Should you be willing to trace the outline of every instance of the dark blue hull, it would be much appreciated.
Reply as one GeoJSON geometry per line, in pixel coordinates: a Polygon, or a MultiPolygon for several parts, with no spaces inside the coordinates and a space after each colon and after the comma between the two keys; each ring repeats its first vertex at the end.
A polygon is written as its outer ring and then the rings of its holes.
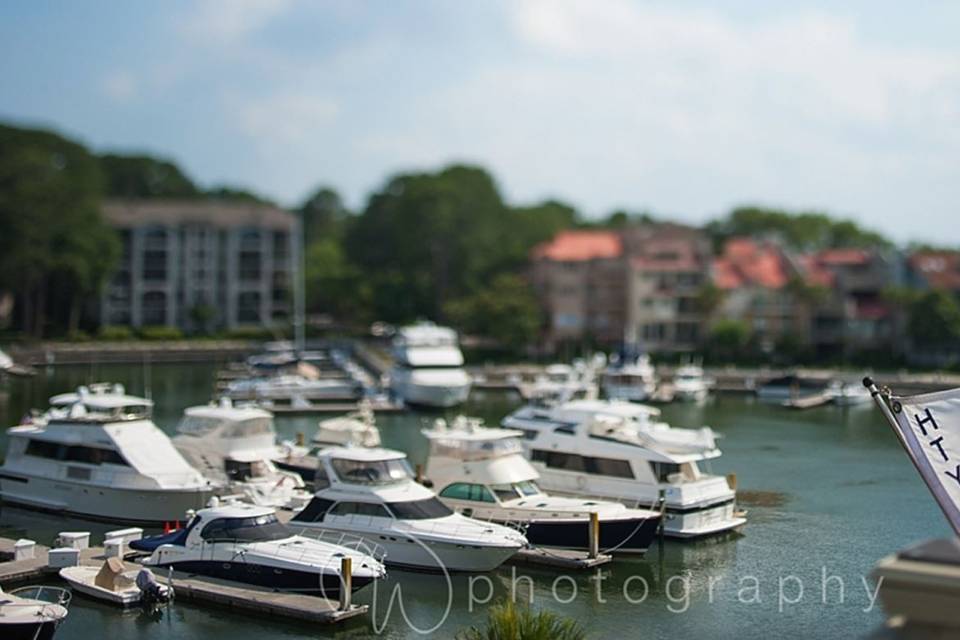
{"type": "MultiPolygon", "coordinates": [[[[271,589],[276,591],[293,592],[319,596],[331,599],[339,598],[341,590],[340,576],[331,572],[322,574],[286,569],[279,569],[269,566],[243,562],[185,561],[158,566],[172,566],[175,571],[217,578],[271,589]]],[[[352,584],[354,592],[372,582],[371,578],[353,576],[352,584]]]]}
{"type": "MultiPolygon", "coordinates": [[[[599,548],[602,553],[619,553],[644,554],[656,537],[660,518],[655,518],[601,521],[599,548]]],[[[581,550],[589,550],[589,523],[585,521],[569,522],[561,522],[540,521],[530,523],[526,530],[526,536],[531,545],[581,550]]]]}
{"type": "Polygon", "coordinates": [[[317,471],[316,467],[309,467],[288,463],[281,460],[273,460],[276,467],[281,470],[296,473],[303,479],[305,483],[312,485],[314,481],[317,471]]]}
{"type": "Polygon", "coordinates": [[[0,623],[0,637],[4,640],[51,640],[56,632],[59,622],[51,621],[40,623],[35,622],[12,624],[4,624],[0,623]]]}

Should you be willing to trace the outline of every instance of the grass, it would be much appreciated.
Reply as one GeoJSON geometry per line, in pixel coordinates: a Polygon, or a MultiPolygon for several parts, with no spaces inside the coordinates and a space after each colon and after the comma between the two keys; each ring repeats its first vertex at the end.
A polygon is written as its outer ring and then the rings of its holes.
{"type": "Polygon", "coordinates": [[[482,628],[474,627],[458,632],[456,640],[583,640],[587,637],[584,629],[573,619],[563,617],[545,610],[534,611],[528,606],[516,604],[512,601],[505,601],[489,608],[486,623],[482,628]]]}

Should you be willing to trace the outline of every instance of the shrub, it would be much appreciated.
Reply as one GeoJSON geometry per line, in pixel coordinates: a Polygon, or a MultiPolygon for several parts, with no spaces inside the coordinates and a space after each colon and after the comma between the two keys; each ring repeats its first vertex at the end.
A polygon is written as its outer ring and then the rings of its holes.
{"type": "Polygon", "coordinates": [[[129,340],[134,337],[133,331],[129,326],[119,325],[106,325],[101,327],[98,333],[98,337],[103,340],[114,340],[112,341],[129,340]]]}
{"type": "Polygon", "coordinates": [[[456,640],[584,640],[586,633],[576,620],[562,617],[554,613],[543,610],[535,612],[525,605],[518,605],[509,600],[489,608],[485,628],[472,627],[457,633],[456,640]]]}
{"type": "Polygon", "coordinates": [[[179,340],[183,338],[183,332],[174,326],[145,326],[140,329],[140,336],[146,340],[179,340]]]}

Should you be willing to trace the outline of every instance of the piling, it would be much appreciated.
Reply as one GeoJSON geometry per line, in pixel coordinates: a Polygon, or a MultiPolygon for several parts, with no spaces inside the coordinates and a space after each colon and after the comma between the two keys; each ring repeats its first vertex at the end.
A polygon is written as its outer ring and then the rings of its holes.
{"type": "Polygon", "coordinates": [[[600,529],[599,516],[597,512],[590,512],[589,531],[589,552],[588,557],[591,559],[596,559],[599,555],[599,547],[600,529]]]}
{"type": "Polygon", "coordinates": [[[349,610],[351,606],[352,590],[352,557],[343,557],[341,560],[341,579],[340,602],[339,611],[345,611],[349,610]]]}

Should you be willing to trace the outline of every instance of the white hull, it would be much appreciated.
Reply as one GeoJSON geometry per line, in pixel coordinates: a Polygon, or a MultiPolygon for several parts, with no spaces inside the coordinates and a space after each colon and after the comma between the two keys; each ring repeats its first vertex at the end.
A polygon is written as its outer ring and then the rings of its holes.
{"type": "MultiPolygon", "coordinates": [[[[96,585],[95,580],[100,568],[96,566],[82,566],[67,567],[60,570],[59,574],[70,586],[73,591],[82,593],[92,598],[123,607],[133,606],[139,603],[141,599],[141,592],[135,585],[118,591],[113,591],[96,585]]],[[[135,580],[136,570],[124,575],[131,580],[135,580]]]]}
{"type": "Polygon", "coordinates": [[[214,488],[156,490],[124,489],[30,476],[16,471],[16,477],[24,477],[29,482],[22,482],[0,477],[0,496],[4,503],[20,505],[30,508],[114,522],[147,523],[153,524],[181,520],[186,520],[186,511],[202,509],[215,493],[214,488]]]}
{"type": "Polygon", "coordinates": [[[705,400],[708,394],[708,388],[704,386],[700,387],[674,387],[674,398],[679,401],[701,402],[705,400]]]}
{"type": "Polygon", "coordinates": [[[449,408],[463,404],[467,400],[471,387],[470,383],[455,385],[429,385],[416,383],[402,378],[394,382],[393,389],[406,403],[439,408],[449,408]]]}
{"type": "Polygon", "coordinates": [[[650,398],[654,391],[653,385],[617,385],[608,383],[603,385],[603,389],[605,394],[608,399],[635,402],[643,402],[650,398]]]}

